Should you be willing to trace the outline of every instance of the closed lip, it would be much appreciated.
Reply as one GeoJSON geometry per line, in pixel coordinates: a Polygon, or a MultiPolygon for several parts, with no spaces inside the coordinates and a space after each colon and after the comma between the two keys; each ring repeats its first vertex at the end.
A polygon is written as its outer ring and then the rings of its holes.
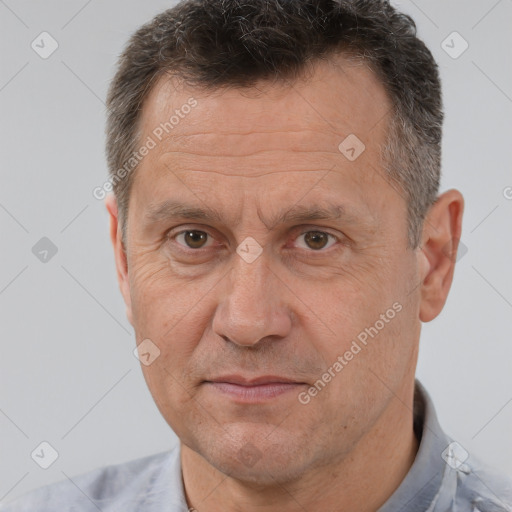
{"type": "Polygon", "coordinates": [[[306,384],[303,382],[299,382],[288,378],[277,376],[269,375],[252,378],[248,378],[238,375],[228,375],[207,380],[206,382],[221,383],[226,383],[250,387],[248,386],[253,386],[273,384],[306,384]]]}

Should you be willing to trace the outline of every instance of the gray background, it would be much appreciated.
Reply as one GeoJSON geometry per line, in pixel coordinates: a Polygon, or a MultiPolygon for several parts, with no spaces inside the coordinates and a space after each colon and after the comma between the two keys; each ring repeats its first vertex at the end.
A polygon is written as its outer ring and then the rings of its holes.
{"type": "MultiPolygon", "coordinates": [[[[108,218],[103,203],[93,198],[91,191],[108,177],[104,156],[104,99],[117,56],[132,30],[174,2],[155,0],[144,2],[113,0],[34,1],[0,0],[1,65],[0,69],[1,143],[0,231],[1,235],[0,268],[0,500],[11,500],[26,491],[107,464],[121,462],[171,448],[177,440],[155,407],[132,351],[135,343],[118,287],[108,233],[108,218]],[[32,460],[31,453],[43,441],[50,442],[60,456],[46,471],[32,460]],[[48,31],[60,46],[48,59],[42,59],[30,46],[42,31],[48,31]],[[48,237],[59,251],[44,264],[31,251],[42,237],[48,237]]],[[[404,0],[398,5],[416,19],[420,32],[441,66],[446,110],[442,191],[456,186],[467,199],[462,241],[467,252],[461,253],[450,297],[441,316],[423,328],[418,375],[432,395],[443,427],[467,450],[512,476],[512,345],[510,336],[512,312],[512,221],[512,178],[511,167],[512,83],[510,57],[512,46],[512,0],[404,0]],[[454,60],[440,45],[455,30],[470,44],[468,50],[454,60]]],[[[451,53],[461,51],[461,40],[448,38],[451,53]]]]}

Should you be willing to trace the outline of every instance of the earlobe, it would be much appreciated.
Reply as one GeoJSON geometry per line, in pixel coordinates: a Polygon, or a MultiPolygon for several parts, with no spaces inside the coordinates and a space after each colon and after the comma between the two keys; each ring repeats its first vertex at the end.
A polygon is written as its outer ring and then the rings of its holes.
{"type": "Polygon", "coordinates": [[[126,312],[129,322],[133,327],[130,289],[128,271],[128,264],[126,252],[122,242],[121,229],[119,221],[117,202],[114,194],[109,194],[105,199],[105,206],[109,214],[110,224],[110,237],[114,252],[117,276],[120,289],[126,305],[126,312]]]}
{"type": "Polygon", "coordinates": [[[446,301],[453,278],[457,254],[462,228],[462,219],[464,207],[464,200],[462,194],[454,188],[440,195],[436,202],[431,206],[424,223],[421,249],[419,249],[421,285],[420,320],[426,322],[433,320],[441,311],[446,301]]]}

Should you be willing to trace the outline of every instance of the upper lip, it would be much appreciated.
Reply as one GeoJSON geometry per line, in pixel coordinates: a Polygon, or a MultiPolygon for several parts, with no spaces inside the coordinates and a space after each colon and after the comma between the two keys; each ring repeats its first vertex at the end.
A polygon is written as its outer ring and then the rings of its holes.
{"type": "Polygon", "coordinates": [[[238,375],[228,375],[224,376],[218,377],[208,380],[207,382],[219,382],[228,383],[245,386],[250,386],[267,384],[278,383],[290,383],[297,384],[301,383],[295,380],[283,377],[271,375],[267,375],[253,378],[248,378],[238,375]]]}

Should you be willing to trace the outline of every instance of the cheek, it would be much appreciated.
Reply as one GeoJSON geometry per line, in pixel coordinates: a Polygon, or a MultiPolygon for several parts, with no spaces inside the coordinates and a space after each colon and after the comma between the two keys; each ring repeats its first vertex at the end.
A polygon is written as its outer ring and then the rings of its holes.
{"type": "Polygon", "coordinates": [[[134,263],[130,271],[130,284],[132,305],[135,328],[141,330],[148,329],[152,331],[156,331],[161,335],[174,327],[198,302],[201,296],[201,287],[179,278],[172,272],[168,261],[156,253],[147,255],[141,254],[134,263]]]}
{"type": "Polygon", "coordinates": [[[413,272],[404,262],[381,260],[381,265],[367,266],[366,271],[346,272],[342,279],[308,289],[307,303],[315,313],[304,327],[308,332],[307,337],[315,346],[315,350],[320,354],[325,370],[331,369],[337,377],[332,388],[349,390],[357,386],[364,390],[368,381],[375,383],[375,377],[372,372],[382,376],[385,381],[388,375],[391,381],[402,377],[410,363],[418,333],[417,328],[417,307],[414,296],[410,294],[413,272]],[[336,371],[332,368],[340,356],[344,359],[342,363],[343,369],[336,371]]]}
{"type": "Polygon", "coordinates": [[[330,353],[331,358],[335,357],[349,348],[351,342],[365,327],[373,324],[385,310],[393,304],[393,292],[383,283],[378,281],[378,273],[374,268],[356,269],[343,269],[334,279],[312,286],[302,287],[301,298],[311,311],[312,322],[309,326],[314,329],[310,334],[310,339],[315,341],[318,351],[330,353]]]}
{"type": "Polygon", "coordinates": [[[168,360],[162,356],[149,366],[142,366],[143,374],[148,388],[158,409],[163,417],[177,435],[185,442],[190,436],[190,425],[197,425],[204,422],[204,412],[196,400],[193,399],[194,391],[180,376],[180,372],[175,368],[170,365],[168,360]]]}
{"type": "MultiPolygon", "coordinates": [[[[132,283],[132,306],[135,332],[138,341],[148,338],[157,346],[160,352],[158,362],[162,366],[161,373],[167,370],[183,384],[187,381],[186,374],[193,354],[211,323],[216,307],[214,295],[215,285],[220,278],[214,274],[203,280],[189,281],[176,276],[165,261],[141,261],[133,266],[132,283]]],[[[158,365],[154,368],[150,367],[148,371],[157,371],[158,365]]],[[[167,379],[166,375],[162,373],[161,377],[167,379]]]]}

